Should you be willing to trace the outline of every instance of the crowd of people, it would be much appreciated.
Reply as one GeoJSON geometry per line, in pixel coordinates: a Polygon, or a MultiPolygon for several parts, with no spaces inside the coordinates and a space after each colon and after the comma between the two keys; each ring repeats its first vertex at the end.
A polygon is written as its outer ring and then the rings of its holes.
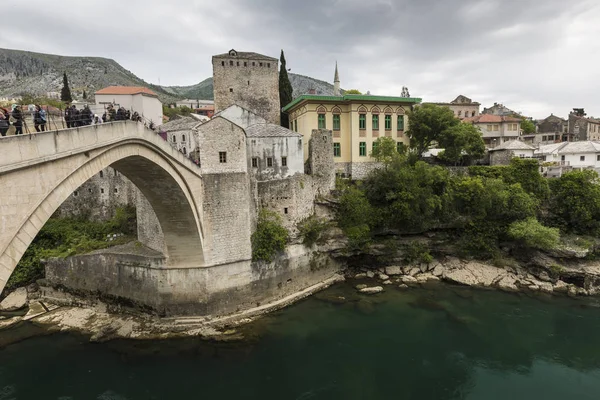
{"type": "MultiPolygon", "coordinates": [[[[109,105],[102,116],[93,113],[87,104],[79,111],[74,104],[65,108],[64,117],[67,128],[71,128],[91,125],[117,121],[132,120],[138,122],[143,122],[143,119],[137,111],[132,113],[123,107],[116,109],[113,105],[109,105]]],[[[24,126],[28,131],[23,112],[19,104],[13,104],[10,110],[0,106],[0,136],[6,136],[11,124],[15,129],[15,135],[22,135],[24,126]]],[[[33,114],[33,119],[34,127],[36,132],[42,132],[46,131],[47,119],[47,113],[40,105],[36,105],[33,114]]]]}

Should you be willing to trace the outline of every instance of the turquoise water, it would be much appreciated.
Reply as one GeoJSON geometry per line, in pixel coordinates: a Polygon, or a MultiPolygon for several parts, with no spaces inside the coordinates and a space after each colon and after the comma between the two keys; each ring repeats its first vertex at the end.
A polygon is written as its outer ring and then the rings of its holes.
{"type": "Polygon", "coordinates": [[[600,399],[600,304],[595,300],[575,300],[554,297],[540,298],[443,286],[405,291],[390,288],[377,297],[359,297],[349,284],[341,284],[245,328],[247,341],[232,343],[208,343],[196,339],[155,342],[118,341],[91,345],[86,338],[64,334],[33,338],[0,349],[0,399],[258,399],[503,399],[600,399]]]}

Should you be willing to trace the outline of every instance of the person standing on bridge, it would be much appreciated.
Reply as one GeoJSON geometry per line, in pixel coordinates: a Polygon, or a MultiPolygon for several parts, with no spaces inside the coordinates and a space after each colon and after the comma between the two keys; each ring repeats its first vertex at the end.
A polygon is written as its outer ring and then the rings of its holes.
{"type": "Polygon", "coordinates": [[[36,132],[43,132],[45,131],[46,119],[46,113],[40,105],[36,105],[35,107],[34,118],[34,126],[36,130],[36,132]]]}
{"type": "Polygon", "coordinates": [[[23,133],[23,116],[20,105],[16,104],[13,104],[12,109],[12,116],[15,121],[13,124],[16,130],[14,135],[22,135],[23,133]]]}
{"type": "Polygon", "coordinates": [[[10,126],[9,117],[10,119],[10,114],[8,110],[4,108],[0,108],[0,135],[5,137],[10,126]]]}

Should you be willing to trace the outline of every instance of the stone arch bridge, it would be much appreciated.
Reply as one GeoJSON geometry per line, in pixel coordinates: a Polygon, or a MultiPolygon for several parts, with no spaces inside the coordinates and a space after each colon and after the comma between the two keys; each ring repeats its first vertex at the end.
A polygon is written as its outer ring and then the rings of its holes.
{"type": "MultiPolygon", "coordinates": [[[[127,121],[27,135],[13,136],[0,139],[0,269],[0,293],[20,259],[36,235],[57,208],[81,185],[104,168],[111,166],[133,182],[151,205],[164,236],[164,262],[162,274],[144,272],[156,293],[174,292],[173,286],[187,286],[186,291],[205,289],[208,270],[217,266],[242,262],[249,263],[251,255],[249,234],[251,221],[248,210],[249,204],[243,204],[224,211],[231,217],[229,221],[222,221],[213,215],[214,208],[206,210],[218,196],[225,196],[228,189],[213,174],[203,175],[201,168],[173,148],[158,135],[141,124],[127,121]],[[199,277],[190,283],[191,270],[199,277]],[[235,232],[225,231],[235,224],[235,232]],[[211,189],[206,189],[207,177],[211,189]]],[[[238,179],[244,183],[247,179],[245,174],[238,179]]]]}

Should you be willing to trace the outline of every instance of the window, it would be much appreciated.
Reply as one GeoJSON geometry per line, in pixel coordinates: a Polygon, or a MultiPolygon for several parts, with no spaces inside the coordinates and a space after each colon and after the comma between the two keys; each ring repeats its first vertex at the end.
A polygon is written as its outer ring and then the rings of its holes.
{"type": "Polygon", "coordinates": [[[104,190],[102,187],[100,190],[101,195],[102,194],[104,194],[104,190]]]}
{"type": "Polygon", "coordinates": [[[262,67],[263,65],[262,61],[261,63],[260,61],[259,66],[262,67]]]}
{"type": "Polygon", "coordinates": [[[600,155],[597,155],[597,161],[600,161],[600,155]]]}
{"type": "Polygon", "coordinates": [[[542,136],[542,141],[547,141],[547,136],[542,136]]]}
{"type": "Polygon", "coordinates": [[[272,167],[273,165],[273,158],[269,157],[267,159],[267,167],[272,167]]]}
{"type": "Polygon", "coordinates": [[[392,129],[392,116],[390,115],[385,115],[385,131],[386,129],[388,131],[392,129]]]}
{"type": "Polygon", "coordinates": [[[487,125],[487,129],[488,131],[492,131],[493,129],[493,125],[489,124],[491,125],[487,125]]]}
{"type": "Polygon", "coordinates": [[[88,192],[91,193],[94,191],[90,188],[89,190],[88,188],[88,192]]]}
{"type": "Polygon", "coordinates": [[[326,123],[325,114],[318,114],[318,129],[326,129],[326,123]]]}
{"type": "Polygon", "coordinates": [[[222,66],[225,66],[225,62],[223,60],[222,62],[222,66]]]}
{"type": "Polygon", "coordinates": [[[397,142],[397,152],[400,153],[404,153],[405,148],[404,147],[404,143],[400,142],[397,142]]]}
{"type": "Polygon", "coordinates": [[[288,209],[286,206],[284,209],[284,214],[288,214],[288,209]]]}
{"type": "Polygon", "coordinates": [[[101,170],[99,173],[100,178],[102,178],[104,175],[103,171],[101,170]]]}
{"type": "Polygon", "coordinates": [[[74,191],[73,194],[74,197],[78,197],[79,194],[78,191],[74,191]]]}
{"type": "Polygon", "coordinates": [[[248,79],[247,83],[248,87],[250,85],[250,81],[248,79]]]}
{"type": "Polygon", "coordinates": [[[187,151],[185,147],[182,148],[182,152],[185,156],[187,153],[187,151]]]}
{"type": "Polygon", "coordinates": [[[252,167],[254,168],[258,168],[258,159],[257,157],[253,157],[252,160],[252,167]]]}
{"type": "Polygon", "coordinates": [[[341,157],[341,147],[340,143],[334,143],[333,146],[334,153],[334,157],[341,157]]]}
{"type": "Polygon", "coordinates": [[[247,67],[247,62],[244,62],[243,66],[244,64],[244,67],[247,67]]]}
{"type": "Polygon", "coordinates": [[[233,93],[234,89],[233,91],[233,88],[231,88],[229,89],[230,93],[233,93]]]}
{"type": "Polygon", "coordinates": [[[457,115],[460,119],[461,116],[461,113],[463,113],[459,110],[457,114],[457,115]]]}
{"type": "Polygon", "coordinates": [[[227,153],[225,152],[219,152],[219,162],[222,163],[226,163],[227,161],[227,153]]]}
{"type": "Polygon", "coordinates": [[[232,66],[233,66],[233,61],[230,60],[229,65],[232,66]]]}
{"type": "Polygon", "coordinates": [[[561,161],[565,161],[565,155],[561,155],[561,161]]]}
{"type": "Polygon", "coordinates": [[[338,131],[340,130],[340,115],[338,114],[334,114],[333,117],[333,130],[338,131]]]}
{"type": "Polygon", "coordinates": [[[114,193],[118,193],[118,188],[114,188],[114,193]]]}
{"type": "Polygon", "coordinates": [[[255,62],[252,62],[252,66],[255,66],[255,62]]]}
{"type": "Polygon", "coordinates": [[[372,151],[375,152],[377,150],[378,146],[379,143],[376,141],[372,143],[372,151]]]}
{"type": "Polygon", "coordinates": [[[117,170],[114,170],[114,176],[117,177],[119,173],[118,172],[117,170]]]}
{"type": "Polygon", "coordinates": [[[172,137],[172,142],[175,143],[176,143],[176,137],[174,134],[172,137]]]}
{"type": "Polygon", "coordinates": [[[271,64],[269,63],[267,63],[267,67],[270,68],[271,64]]]}
{"type": "Polygon", "coordinates": [[[374,114],[372,117],[372,129],[375,130],[379,130],[379,116],[378,114],[374,114]]]}
{"type": "Polygon", "coordinates": [[[585,161],[585,156],[580,156],[580,161],[583,161],[581,162],[585,161]]]}
{"type": "Polygon", "coordinates": [[[404,115],[399,115],[397,119],[397,130],[399,131],[403,131],[404,129],[404,115]]]}
{"type": "Polygon", "coordinates": [[[281,166],[283,167],[287,167],[287,157],[285,156],[283,156],[281,160],[281,166]]]}
{"type": "Polygon", "coordinates": [[[359,129],[364,130],[366,129],[366,114],[359,114],[359,129]]]}
{"type": "Polygon", "coordinates": [[[182,135],[182,142],[185,142],[186,138],[185,135],[182,135]]]}
{"type": "Polygon", "coordinates": [[[297,132],[298,132],[298,124],[296,119],[294,122],[294,131],[297,132]]]}
{"type": "Polygon", "coordinates": [[[471,116],[474,117],[475,117],[475,111],[472,111],[471,116]]]}
{"type": "Polygon", "coordinates": [[[359,156],[366,156],[366,142],[360,142],[359,145],[359,156]]]}
{"type": "Polygon", "coordinates": [[[239,68],[240,64],[239,61],[238,60],[236,64],[239,68]]]}

